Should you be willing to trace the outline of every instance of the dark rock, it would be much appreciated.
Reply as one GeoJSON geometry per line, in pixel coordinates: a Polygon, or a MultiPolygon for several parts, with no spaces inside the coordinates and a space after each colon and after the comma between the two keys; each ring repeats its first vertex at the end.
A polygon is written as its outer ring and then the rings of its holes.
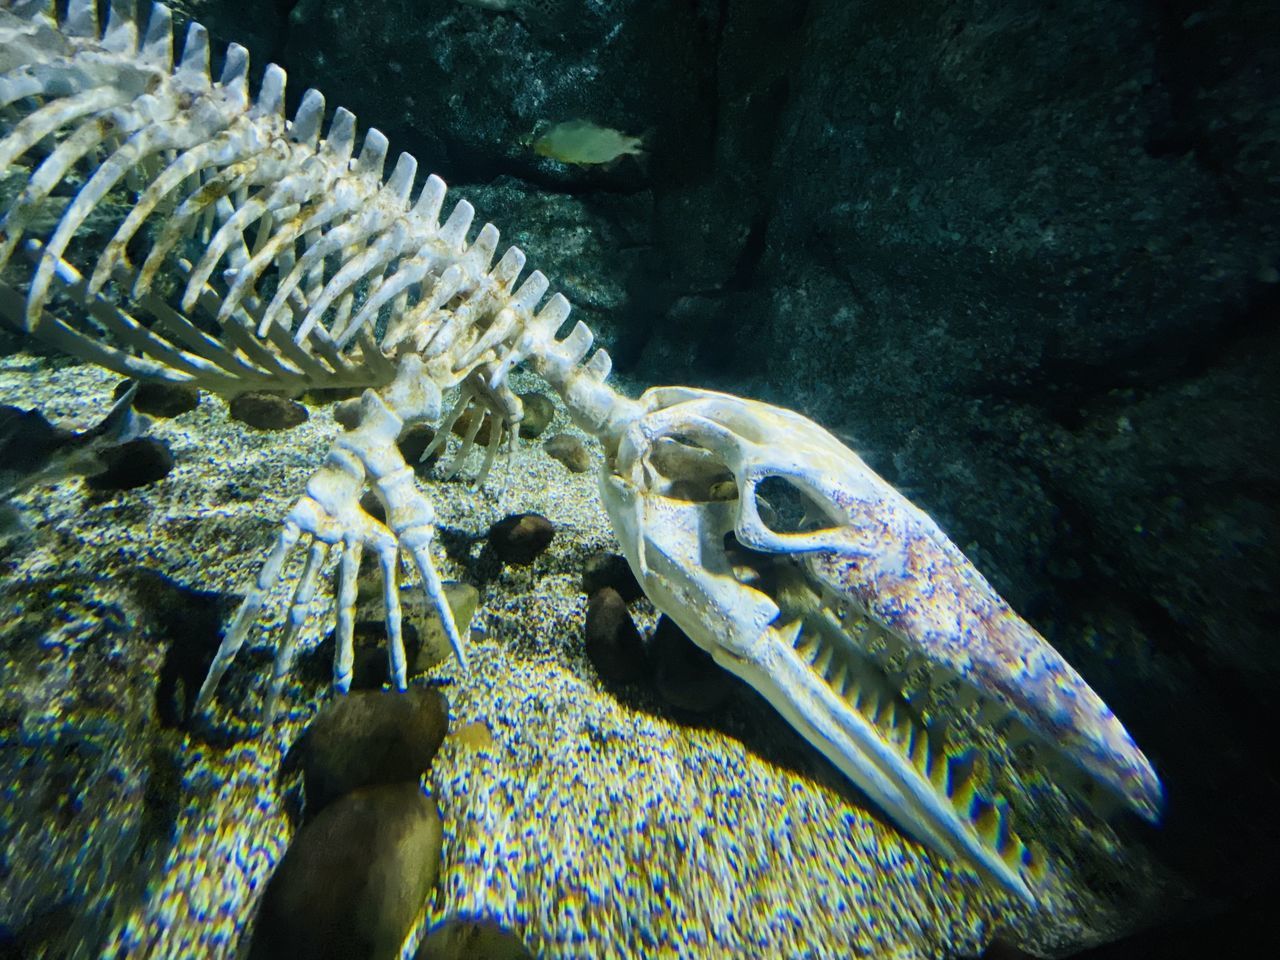
{"type": "Polygon", "coordinates": [[[284,40],[288,22],[284,15],[290,8],[303,6],[302,0],[281,0],[277,3],[251,4],[229,4],[222,0],[182,0],[180,7],[186,15],[204,25],[212,36],[239,37],[239,42],[248,50],[251,63],[264,63],[279,58],[278,52],[284,40]]]}
{"type": "MultiPolygon", "coordinates": [[[[1210,958],[1261,958],[1280,954],[1280,936],[1276,932],[1274,920],[1274,898],[1270,890],[1264,887],[1249,892],[1236,902],[1182,902],[1180,908],[1156,923],[1113,941],[1088,947],[1070,954],[1073,960],[1132,960],[1136,958],[1158,958],[1162,960],[1206,960],[1210,958]]],[[[996,952],[994,945],[981,960],[1020,960],[1033,956],[1027,953],[996,952]]]]}
{"type": "MultiPolygon", "coordinates": [[[[383,619],[365,619],[356,621],[353,630],[354,653],[352,671],[351,691],[379,691],[389,680],[386,625],[383,619]]],[[[417,629],[413,623],[406,621],[402,623],[402,635],[408,661],[412,665],[420,642],[417,629]]],[[[334,652],[333,634],[329,634],[324,645],[315,652],[326,670],[332,664],[334,652]]]]}
{"type": "MultiPolygon", "coordinates": [[[[367,490],[362,495],[359,502],[362,510],[370,517],[385,524],[385,509],[379,496],[372,490],[367,490]]],[[[374,557],[371,553],[364,555],[374,557]]]]}
{"type": "Polygon", "coordinates": [[[358,398],[362,395],[364,387],[322,387],[312,389],[305,392],[299,397],[300,401],[311,406],[325,406],[358,398]]]}
{"type": "Polygon", "coordinates": [[[415,956],[415,960],[533,960],[534,956],[517,935],[492,921],[463,918],[453,918],[442,921],[427,933],[415,956]]]}
{"type": "Polygon", "coordinates": [[[67,932],[73,929],[77,916],[73,901],[65,901],[45,908],[27,919],[19,929],[0,924],[0,960],[27,960],[32,957],[57,955],[68,951],[56,949],[59,944],[66,944],[67,932]]]}
{"type": "MultiPolygon", "coordinates": [[[[171,418],[194,409],[198,406],[200,398],[199,388],[183,383],[151,382],[144,381],[139,383],[132,404],[133,408],[141,413],[160,418],[171,418]]],[[[119,399],[134,381],[126,380],[118,384],[113,392],[113,399],[119,399]]]]}
{"type": "MultiPolygon", "coordinates": [[[[386,652],[372,642],[360,643],[359,638],[362,626],[370,633],[376,631],[380,639],[385,639],[384,625],[380,622],[365,621],[354,628],[357,638],[353,655],[350,691],[380,691],[388,678],[388,662],[386,652]]],[[[326,664],[332,662],[331,657],[325,659],[326,664]]]]}
{"type": "Polygon", "coordinates": [[[611,587],[603,587],[590,597],[586,610],[584,632],[586,654],[600,676],[605,680],[618,683],[636,682],[645,675],[647,666],[644,647],[640,634],[621,595],[611,587]]]}
{"type": "Polygon", "coordinates": [[[430,424],[418,422],[407,426],[401,433],[397,441],[400,453],[417,475],[425,475],[439,458],[440,450],[436,450],[424,462],[421,458],[423,453],[435,439],[436,431],[430,424]]]}
{"type": "Polygon", "coordinates": [[[495,420],[488,411],[475,404],[471,404],[458,416],[451,429],[451,433],[463,439],[471,430],[478,416],[481,419],[473,441],[483,446],[489,443],[490,434],[495,420]]]}
{"type": "Polygon", "coordinates": [[[141,437],[116,446],[107,447],[97,452],[98,459],[105,465],[105,469],[86,478],[86,483],[91,489],[102,492],[135,488],[159,481],[169,474],[175,465],[175,460],[167,444],[162,440],[150,437],[141,437]]]}
{"type": "Polygon", "coordinates": [[[448,728],[448,706],[444,695],[434,687],[414,687],[403,693],[384,691],[356,691],[328,702],[308,729],[301,758],[309,817],[340,796],[365,785],[416,781],[431,763],[448,728]]]}
{"type": "Polygon", "coordinates": [[[519,428],[519,437],[526,439],[535,439],[541,435],[552,422],[556,414],[556,405],[546,394],[534,392],[519,394],[523,407],[523,416],[519,428]]]}
{"type": "Polygon", "coordinates": [[[551,521],[538,513],[523,513],[509,516],[492,525],[488,533],[488,542],[494,552],[503,562],[518,565],[528,565],[548,547],[554,537],[555,529],[551,521]]]}
{"type": "Polygon", "coordinates": [[[628,562],[624,556],[606,551],[600,551],[588,557],[583,566],[582,585],[582,592],[589,597],[606,586],[618,592],[625,602],[629,603],[643,595],[643,591],[628,562]]]}
{"type": "Polygon", "coordinates": [[[334,405],[332,412],[335,422],[348,431],[357,427],[362,417],[362,401],[358,398],[341,401],[334,405]]]}
{"type": "MultiPolygon", "coordinates": [[[[360,617],[355,626],[356,652],[353,688],[379,686],[386,680],[384,580],[380,564],[373,552],[366,552],[362,558],[357,579],[357,610],[360,617]]],[[[418,588],[401,594],[404,641],[410,674],[423,673],[453,654],[436,608],[418,588]]],[[[479,591],[468,583],[446,582],[441,586],[456,627],[465,641],[472,620],[479,605],[479,591]]]]}
{"type": "Polygon", "coordinates": [[[585,472],[590,469],[592,461],[591,456],[586,446],[580,438],[574,435],[562,433],[549,438],[543,445],[548,455],[562,463],[570,472],[577,473],[585,472]]]}
{"type": "Polygon", "coordinates": [[[664,615],[659,620],[649,645],[649,653],[653,668],[653,682],[656,690],[668,703],[679,709],[698,713],[711,712],[725,703],[733,689],[733,676],[715,663],[711,655],[699,647],[669,618],[664,615]]]}
{"type": "Polygon", "coordinates": [[[524,136],[550,117],[606,116],[624,118],[629,132],[638,133],[661,122],[685,119],[694,126],[670,153],[702,155],[690,142],[710,139],[694,120],[706,98],[699,95],[691,34],[696,20],[684,4],[662,5],[662,13],[648,13],[654,4],[637,2],[549,3],[542,0],[444,4],[423,18],[416,0],[391,0],[374,5],[307,5],[294,10],[284,56],[301,84],[325,84],[344,92],[357,116],[377,112],[386,119],[386,135],[417,155],[437,157],[446,180],[461,178],[465,157],[486,163],[486,169],[556,184],[585,179],[630,185],[643,176],[634,162],[608,171],[570,167],[537,156],[524,136]],[[654,48],[670,53],[641,71],[623,69],[616,58],[630,57],[637,64],[654,48]],[[609,89],[608,99],[597,95],[596,82],[582,84],[580,71],[588,71],[609,89]],[[360,48],[379,51],[377,64],[354,53],[360,48]],[[446,94],[451,90],[468,90],[466,104],[446,94]],[[558,69],[541,69],[541,58],[552,58],[558,69]],[[680,38],[678,49],[669,49],[674,37],[680,38]],[[626,16],[638,7],[641,15],[626,16]]]}
{"type": "Polygon", "coordinates": [[[271,393],[259,392],[249,392],[238,395],[229,402],[231,417],[256,429],[265,430],[281,430],[293,428],[308,420],[309,416],[306,407],[294,400],[271,393]]]}
{"type": "Polygon", "coordinates": [[[266,889],[254,934],[249,960],[304,958],[308,960],[385,960],[396,955],[439,874],[442,825],[436,805],[414,782],[361,788],[338,799],[298,832],[266,889]]]}

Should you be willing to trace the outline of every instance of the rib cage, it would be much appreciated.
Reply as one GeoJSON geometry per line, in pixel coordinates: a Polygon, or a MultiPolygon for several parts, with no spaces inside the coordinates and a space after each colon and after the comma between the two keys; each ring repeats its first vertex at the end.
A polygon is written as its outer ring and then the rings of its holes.
{"type": "MultiPolygon", "coordinates": [[[[17,0],[0,7],[0,108],[19,115],[0,140],[0,170],[25,159],[32,171],[0,223],[0,271],[17,254],[36,262],[26,291],[0,284],[0,313],[62,350],[131,377],[190,382],[225,394],[264,388],[300,391],[315,386],[381,386],[391,381],[399,353],[415,351],[442,388],[461,383],[478,368],[491,391],[501,387],[506,371],[536,347],[549,347],[570,306],[558,293],[534,316],[549,282],[536,270],[516,287],[526,257],[513,246],[494,264],[499,231],[487,223],[468,241],[475,210],[463,199],[441,223],[446,187],[438,177],[428,176],[413,197],[417,160],[403,152],[384,180],[387,138],[371,127],[356,152],[356,118],[338,107],[325,130],[323,95],[307,90],[292,120],[284,116],[285,72],[271,64],[251,98],[247,51],[235,43],[228,46],[220,79],[210,79],[208,33],[193,22],[175,64],[170,11],[156,3],[140,36],[131,2],[112,0],[105,29],[100,30],[94,0],[73,0],[59,28],[49,1],[17,0]],[[47,237],[36,239],[38,223],[80,169],[85,179],[47,237]],[[49,311],[57,290],[80,306],[75,319],[49,311]],[[129,184],[135,193],[118,218],[109,203],[112,192],[129,184]]],[[[608,357],[600,354],[592,362],[607,373],[608,357]]]]}

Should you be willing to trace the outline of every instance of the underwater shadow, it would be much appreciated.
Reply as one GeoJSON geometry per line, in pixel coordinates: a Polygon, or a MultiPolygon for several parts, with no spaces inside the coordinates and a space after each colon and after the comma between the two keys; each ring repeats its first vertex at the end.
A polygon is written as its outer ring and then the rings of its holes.
{"type": "Polygon", "coordinates": [[[705,679],[719,688],[720,703],[708,709],[695,709],[673,703],[661,677],[662,666],[649,658],[644,674],[628,683],[600,678],[603,687],[621,704],[635,711],[691,729],[711,731],[738,742],[758,759],[775,768],[792,773],[836,794],[841,800],[868,813],[889,829],[899,830],[892,820],[833,764],[786,721],[766,698],[744,681],[725,670],[664,616],[653,634],[666,649],[664,656],[674,655],[692,663],[699,682],[705,679]]]}

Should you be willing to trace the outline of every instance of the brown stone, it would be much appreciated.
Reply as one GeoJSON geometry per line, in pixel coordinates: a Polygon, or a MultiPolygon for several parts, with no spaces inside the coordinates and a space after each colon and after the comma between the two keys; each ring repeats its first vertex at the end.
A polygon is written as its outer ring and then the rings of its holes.
{"type": "Polygon", "coordinates": [[[555,530],[553,524],[545,517],[536,513],[526,513],[509,516],[492,525],[488,533],[488,541],[495,554],[504,562],[516,565],[529,565],[548,547],[554,536],[555,530]]]}
{"type": "Polygon", "coordinates": [[[621,595],[611,587],[604,587],[591,596],[586,610],[584,636],[587,656],[601,677],[608,681],[621,683],[634,682],[643,678],[646,672],[645,653],[640,633],[633,620],[621,595]]]}
{"type": "Polygon", "coordinates": [[[379,690],[355,691],[327,702],[309,728],[303,745],[302,762],[308,817],[312,816],[336,798],[355,789],[373,784],[417,781],[433,759],[448,728],[448,707],[444,694],[435,687],[413,687],[403,693],[379,690]]]}
{"type": "Polygon", "coordinates": [[[587,447],[580,438],[574,435],[562,433],[549,438],[543,445],[548,455],[560,462],[571,472],[576,473],[585,472],[591,468],[592,459],[587,447]]]}
{"type": "Polygon", "coordinates": [[[555,418],[556,408],[554,401],[544,394],[533,392],[519,394],[523,409],[523,417],[519,426],[519,437],[526,439],[535,439],[543,433],[555,418]]]}
{"type": "Polygon", "coordinates": [[[385,960],[397,954],[439,876],[442,826],[436,804],[415,782],[367,787],[342,796],[298,832],[265,891],[249,954],[250,960],[385,960]]]}
{"type": "Polygon", "coordinates": [[[309,415],[305,406],[289,398],[266,392],[247,392],[237,396],[230,401],[229,407],[232,418],[245,423],[253,428],[266,431],[290,429],[308,420],[309,415]]]}

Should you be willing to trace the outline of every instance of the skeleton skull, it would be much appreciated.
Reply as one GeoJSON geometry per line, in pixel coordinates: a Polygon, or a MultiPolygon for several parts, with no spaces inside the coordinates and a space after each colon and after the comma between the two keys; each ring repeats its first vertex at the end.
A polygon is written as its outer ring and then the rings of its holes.
{"type": "Polygon", "coordinates": [[[601,477],[602,496],[631,565],[651,600],[722,666],[749,682],[901,828],[945,855],[963,857],[1029,902],[1033,858],[1009,828],[1007,803],[985,790],[974,749],[952,751],[904,697],[894,676],[920,664],[999,703],[1035,736],[1061,749],[1089,777],[1151,819],[1157,818],[1162,790],[1150,766],[1108,708],[1066,662],[1002,600],[934,523],[828,432],[792,411],[724,394],[684,388],[654,388],[639,399],[643,412],[618,436],[615,456],[601,477]],[[780,521],[761,497],[761,485],[780,483],[805,510],[799,522],[780,521]]]}

